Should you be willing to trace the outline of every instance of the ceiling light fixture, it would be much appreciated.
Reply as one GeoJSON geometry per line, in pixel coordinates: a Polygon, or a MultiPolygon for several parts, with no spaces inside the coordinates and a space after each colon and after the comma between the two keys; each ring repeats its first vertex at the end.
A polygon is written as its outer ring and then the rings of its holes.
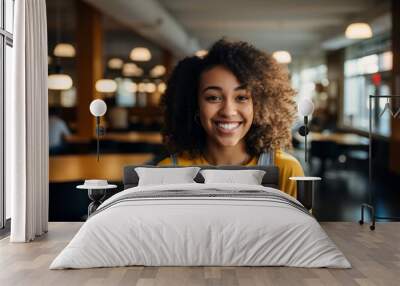
{"type": "Polygon", "coordinates": [[[276,59],[278,63],[282,64],[286,64],[290,63],[292,59],[290,53],[286,51],[282,50],[281,51],[277,51],[272,54],[272,56],[276,59]]]}
{"type": "MultiPolygon", "coordinates": [[[[75,50],[73,46],[69,44],[65,43],[61,43],[61,29],[60,4],[57,7],[57,40],[57,44],[53,52],[56,57],[55,70],[55,74],[49,74],[47,83],[49,90],[58,90],[60,91],[65,90],[69,90],[73,85],[72,78],[68,75],[63,73],[60,62],[60,57],[71,57],[75,56],[75,50]]],[[[48,60],[52,58],[48,56],[48,60]]]]}
{"type": "Polygon", "coordinates": [[[133,49],[132,49],[130,53],[130,59],[134,61],[144,62],[146,61],[150,61],[151,59],[151,55],[150,50],[144,47],[137,47],[133,49]]]}
{"type": "Polygon", "coordinates": [[[134,82],[125,81],[124,84],[124,86],[125,90],[126,90],[131,93],[136,93],[138,89],[137,84],[134,82]]]}
{"type": "Polygon", "coordinates": [[[58,43],[55,47],[53,51],[53,54],[58,57],[63,57],[70,58],[75,57],[76,52],[75,49],[73,45],[68,43],[58,43]]]}
{"type": "Polygon", "coordinates": [[[133,63],[125,63],[123,66],[122,72],[123,76],[128,77],[138,77],[142,76],[144,72],[143,69],[142,69],[135,64],[133,63]]]}
{"type": "Polygon", "coordinates": [[[109,59],[109,60],[107,65],[109,69],[117,70],[122,68],[124,63],[122,59],[118,58],[113,58],[109,59]]]}
{"type": "Polygon", "coordinates": [[[73,84],[73,82],[70,76],[66,74],[52,74],[48,75],[48,89],[53,90],[67,90],[71,88],[73,84]]]}
{"type": "Polygon", "coordinates": [[[365,23],[352,23],[346,28],[345,32],[345,36],[349,39],[364,39],[371,38],[373,35],[372,30],[369,24],[365,23]]]}
{"type": "Polygon", "coordinates": [[[154,83],[150,82],[149,83],[145,83],[145,89],[144,87],[145,92],[150,93],[154,93],[157,89],[156,85],[154,83]]]}
{"type": "Polygon", "coordinates": [[[205,57],[208,53],[208,51],[206,50],[198,50],[195,54],[196,56],[201,58],[205,57]]]}
{"type": "Polygon", "coordinates": [[[157,65],[151,69],[150,72],[150,76],[154,78],[160,77],[164,75],[166,73],[166,69],[165,66],[161,65],[157,65]]]}
{"type": "Polygon", "coordinates": [[[61,38],[62,26],[61,22],[60,5],[57,5],[56,17],[57,25],[57,36],[56,34],[57,39],[57,43],[53,51],[53,54],[57,57],[63,57],[70,58],[75,57],[76,52],[74,47],[71,43],[62,42],[61,38]]]}
{"type": "Polygon", "coordinates": [[[140,82],[137,87],[138,92],[144,93],[145,91],[146,93],[146,83],[142,82],[140,82]]]}
{"type": "Polygon", "coordinates": [[[101,80],[97,80],[95,85],[96,91],[103,93],[114,93],[117,89],[117,84],[115,80],[111,79],[99,79],[101,80]]]}
{"type": "Polygon", "coordinates": [[[166,83],[162,82],[160,83],[159,83],[157,87],[158,91],[162,94],[164,93],[167,87],[166,83]]]}

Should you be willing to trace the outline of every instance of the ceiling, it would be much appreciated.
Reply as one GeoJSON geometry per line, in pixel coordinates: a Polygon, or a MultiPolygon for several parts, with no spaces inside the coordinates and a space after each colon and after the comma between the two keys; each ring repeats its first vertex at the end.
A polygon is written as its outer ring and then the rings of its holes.
{"type": "MultiPolygon", "coordinates": [[[[318,1],[308,0],[248,0],[244,1],[236,0],[205,0],[201,1],[193,0],[158,0],[172,16],[177,19],[191,36],[197,38],[202,48],[207,48],[215,41],[224,36],[234,39],[239,39],[253,43],[256,47],[270,52],[281,49],[290,51],[294,55],[303,56],[312,53],[319,53],[324,42],[330,39],[342,37],[346,26],[353,20],[370,22],[383,15],[387,15],[390,10],[390,1],[380,0],[322,0],[318,1]]],[[[390,16],[384,24],[390,28],[390,16]]]]}
{"type": "MultiPolygon", "coordinates": [[[[372,25],[374,32],[379,32],[390,29],[390,0],[270,0],[201,0],[84,0],[97,8],[107,15],[103,22],[107,39],[116,44],[110,46],[107,53],[111,55],[126,54],[130,49],[133,43],[142,38],[149,38],[149,45],[157,45],[165,49],[182,48],[174,55],[179,56],[190,53],[193,49],[202,48],[207,48],[215,41],[225,36],[231,39],[248,41],[263,50],[271,52],[278,50],[287,50],[295,57],[309,57],[321,55],[325,49],[334,49],[350,43],[343,35],[346,26],[353,21],[366,21],[372,25]],[[154,19],[164,19],[164,24],[149,30],[145,28],[146,24],[143,19],[150,19],[148,24],[154,23],[154,19]],[[175,37],[161,37],[167,32],[166,28],[171,28],[171,19],[173,32],[181,33],[182,38],[176,37],[178,43],[174,46],[175,37]],[[150,13],[148,18],[143,17],[143,13],[150,13]],[[185,46],[192,46],[185,50],[185,46]]],[[[76,29],[75,1],[67,0],[47,0],[49,33],[57,27],[56,8],[59,4],[62,12],[62,30],[66,39],[76,29]]]]}

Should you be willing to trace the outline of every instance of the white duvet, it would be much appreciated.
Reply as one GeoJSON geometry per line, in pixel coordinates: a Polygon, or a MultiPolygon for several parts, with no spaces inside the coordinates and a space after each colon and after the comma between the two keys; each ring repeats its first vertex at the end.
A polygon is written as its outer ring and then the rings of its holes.
{"type": "Polygon", "coordinates": [[[293,206],[278,200],[265,200],[261,198],[231,197],[197,197],[147,198],[128,200],[120,199],[148,191],[188,190],[206,193],[211,189],[215,191],[235,191],[258,190],[295,202],[293,198],[278,190],[261,186],[233,184],[200,184],[194,183],[159,186],[144,186],[132,188],[119,193],[110,198],[99,207],[99,212],[91,217],[81,228],[72,240],[50,265],[50,269],[103,267],[136,265],[155,266],[276,266],[349,268],[350,264],[313,217],[293,206]]]}

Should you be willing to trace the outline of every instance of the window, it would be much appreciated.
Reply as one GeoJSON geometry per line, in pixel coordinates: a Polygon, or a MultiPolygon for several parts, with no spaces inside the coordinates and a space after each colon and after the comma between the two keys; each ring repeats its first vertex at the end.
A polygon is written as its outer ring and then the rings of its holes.
{"type": "MultiPolygon", "coordinates": [[[[392,67],[392,54],[389,50],[384,52],[365,56],[345,61],[344,70],[345,79],[344,84],[343,124],[343,126],[365,131],[369,131],[369,95],[391,95],[390,84],[390,71],[392,67]]],[[[384,113],[380,116],[379,115],[385,109],[386,99],[375,100],[372,104],[373,124],[374,133],[384,136],[390,136],[390,116],[388,112],[384,113]]]]}
{"type": "MultiPolygon", "coordinates": [[[[304,98],[312,98],[316,108],[326,108],[328,101],[328,97],[326,91],[317,89],[319,85],[325,87],[328,85],[327,72],[327,67],[324,63],[316,66],[306,68],[293,72],[291,77],[292,85],[296,91],[298,95],[297,100],[298,102],[304,98]]],[[[304,120],[298,114],[298,120],[304,120]]]]}
{"type": "Polygon", "coordinates": [[[5,152],[4,148],[5,134],[4,136],[5,128],[4,116],[5,112],[5,99],[10,96],[11,90],[11,71],[13,64],[12,54],[13,42],[13,37],[14,5],[14,0],[0,0],[0,228],[4,228],[6,220],[10,218],[11,214],[10,207],[10,194],[6,191],[4,186],[5,182],[5,165],[4,158],[5,152]]]}
{"type": "MultiPolygon", "coordinates": [[[[343,103],[341,113],[341,126],[366,132],[369,132],[369,95],[381,96],[384,95],[391,95],[391,90],[390,85],[393,56],[391,50],[391,36],[390,32],[384,32],[369,39],[364,40],[348,47],[345,50],[344,77],[344,86],[343,103]]],[[[372,126],[372,132],[376,135],[389,137],[391,133],[391,120],[389,112],[385,112],[387,100],[378,98],[371,102],[372,126]]]]}
{"type": "Polygon", "coordinates": [[[5,7],[5,30],[10,33],[12,34],[13,33],[14,9],[14,0],[5,0],[4,9],[5,7]]]}
{"type": "Polygon", "coordinates": [[[306,68],[296,72],[292,72],[292,84],[294,88],[298,93],[299,99],[306,97],[313,98],[316,96],[315,85],[316,83],[327,84],[327,68],[325,64],[322,64],[317,66],[306,68]]]}

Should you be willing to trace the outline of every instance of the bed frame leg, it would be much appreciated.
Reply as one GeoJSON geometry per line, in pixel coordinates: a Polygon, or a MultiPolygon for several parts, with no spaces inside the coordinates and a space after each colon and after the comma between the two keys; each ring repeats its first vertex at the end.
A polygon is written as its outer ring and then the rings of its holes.
{"type": "Polygon", "coordinates": [[[373,206],[368,204],[365,204],[365,203],[361,205],[361,220],[359,222],[360,225],[363,225],[364,223],[364,208],[366,208],[370,209],[371,213],[372,222],[370,226],[370,230],[375,230],[375,221],[376,219],[375,214],[375,210],[373,206]]]}

